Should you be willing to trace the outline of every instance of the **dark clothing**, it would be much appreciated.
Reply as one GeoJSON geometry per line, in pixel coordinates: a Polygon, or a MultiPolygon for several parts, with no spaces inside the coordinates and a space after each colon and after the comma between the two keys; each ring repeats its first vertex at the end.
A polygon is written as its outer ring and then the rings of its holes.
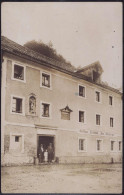
{"type": "Polygon", "coordinates": [[[52,162],[54,156],[54,152],[52,146],[49,146],[47,152],[48,150],[48,162],[52,162]]]}
{"type": "Polygon", "coordinates": [[[43,147],[41,148],[40,146],[39,151],[39,161],[40,163],[43,162],[44,158],[44,151],[43,147]]]}

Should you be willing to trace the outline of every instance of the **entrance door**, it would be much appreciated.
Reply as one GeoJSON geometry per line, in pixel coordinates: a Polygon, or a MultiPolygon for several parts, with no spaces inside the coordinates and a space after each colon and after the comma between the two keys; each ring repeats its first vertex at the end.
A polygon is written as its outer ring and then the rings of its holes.
{"type": "Polygon", "coordinates": [[[42,135],[44,136],[38,135],[38,142],[37,147],[38,145],[37,150],[37,156],[38,154],[38,150],[41,144],[42,144],[45,150],[47,149],[50,143],[52,143],[52,145],[54,152],[54,157],[55,155],[55,148],[54,143],[55,141],[54,136],[46,136],[42,135]]]}

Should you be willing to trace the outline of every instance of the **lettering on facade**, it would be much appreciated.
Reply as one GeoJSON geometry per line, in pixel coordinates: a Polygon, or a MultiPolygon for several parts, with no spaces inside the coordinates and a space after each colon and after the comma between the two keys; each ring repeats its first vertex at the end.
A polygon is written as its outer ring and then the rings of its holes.
{"type": "Polygon", "coordinates": [[[80,130],[80,132],[85,133],[87,134],[88,132],[88,130],[80,130]]]}
{"type": "Polygon", "coordinates": [[[90,131],[90,134],[94,134],[95,135],[99,133],[95,131],[94,131],[90,131]]]}

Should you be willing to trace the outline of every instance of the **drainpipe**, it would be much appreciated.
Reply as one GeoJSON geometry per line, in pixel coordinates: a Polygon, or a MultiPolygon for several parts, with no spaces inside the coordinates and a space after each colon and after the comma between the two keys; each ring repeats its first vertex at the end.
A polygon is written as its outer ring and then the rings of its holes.
{"type": "Polygon", "coordinates": [[[6,65],[7,61],[6,58],[3,57],[3,53],[2,51],[1,58],[2,59],[1,66],[1,153],[3,156],[4,152],[4,139],[5,123],[5,106],[6,90],[6,65]]]}

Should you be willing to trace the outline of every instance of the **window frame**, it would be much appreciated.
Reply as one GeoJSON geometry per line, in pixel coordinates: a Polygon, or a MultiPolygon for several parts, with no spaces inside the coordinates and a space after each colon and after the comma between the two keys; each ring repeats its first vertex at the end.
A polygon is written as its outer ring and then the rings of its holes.
{"type": "MultiPolygon", "coordinates": [[[[10,133],[10,142],[9,149],[10,153],[12,149],[13,150],[12,144],[13,146],[12,137],[13,136],[17,137],[16,136],[22,137],[22,144],[20,153],[24,153],[24,134],[16,133],[10,133]]],[[[15,139],[14,138],[14,140],[15,140],[15,139]]]]}
{"type": "Polygon", "coordinates": [[[110,128],[114,128],[114,117],[110,117],[109,120],[109,124],[110,128]],[[111,124],[111,118],[112,120],[112,127],[111,124]]]}
{"type": "Polygon", "coordinates": [[[110,152],[117,152],[116,143],[117,141],[113,139],[110,139],[110,152]],[[114,145],[114,150],[111,150],[111,144],[112,140],[115,144],[114,145]]]}
{"type": "Polygon", "coordinates": [[[95,118],[95,123],[97,127],[98,125],[98,127],[102,126],[102,119],[101,118],[102,118],[101,114],[96,113],[95,118]],[[97,120],[96,122],[96,115],[99,115],[100,116],[100,125],[98,124],[96,124],[97,120]]]}
{"type": "Polygon", "coordinates": [[[122,140],[118,140],[117,143],[118,141],[118,152],[122,152],[122,140]],[[119,150],[119,142],[121,142],[121,150],[119,150]]]}
{"type": "Polygon", "coordinates": [[[95,102],[100,103],[102,103],[102,95],[100,94],[102,94],[100,90],[95,89],[95,102]],[[99,94],[99,97],[100,101],[97,101],[96,98],[96,92],[100,93],[99,94]]]}
{"type": "Polygon", "coordinates": [[[86,99],[86,86],[81,84],[78,84],[78,97],[86,99]],[[85,90],[85,96],[80,96],[79,93],[80,92],[79,89],[80,86],[84,88],[85,90]]]}
{"type": "Polygon", "coordinates": [[[25,116],[25,97],[14,95],[12,93],[11,98],[10,111],[11,114],[20,115],[25,116]],[[12,108],[13,98],[23,99],[22,100],[22,113],[12,112],[12,108]]]}
{"type": "Polygon", "coordinates": [[[78,109],[78,123],[81,124],[86,124],[86,111],[81,109],[78,109]],[[84,112],[84,122],[80,122],[79,119],[79,112],[84,112]]]}
{"type": "Polygon", "coordinates": [[[87,138],[82,137],[78,137],[78,152],[81,153],[87,152],[87,138]],[[79,140],[85,140],[85,144],[84,148],[86,148],[84,150],[80,150],[79,147],[79,140]]]}
{"type": "Polygon", "coordinates": [[[50,73],[46,71],[41,71],[40,69],[40,87],[52,90],[52,78],[51,73],[50,73]],[[50,87],[49,87],[42,85],[42,74],[44,74],[50,76],[50,87]]]}
{"type": "Polygon", "coordinates": [[[45,119],[52,119],[52,104],[49,102],[44,101],[40,101],[40,118],[45,119]],[[49,117],[42,116],[42,104],[49,104],[49,117]]]}
{"type": "Polygon", "coordinates": [[[112,94],[108,94],[108,103],[109,107],[113,107],[114,105],[114,96],[112,94]],[[109,104],[109,97],[112,97],[112,105],[109,104]]]}
{"type": "Polygon", "coordinates": [[[15,61],[12,61],[12,70],[11,79],[17,81],[21,82],[26,83],[26,66],[25,65],[15,61]],[[19,79],[15,78],[14,77],[14,66],[16,65],[24,68],[24,80],[19,79]]]}
{"type": "Polygon", "coordinates": [[[97,138],[96,141],[96,152],[103,152],[104,151],[103,148],[103,139],[99,138],[97,138]],[[98,150],[97,147],[97,141],[101,141],[101,150],[98,150]]]}

